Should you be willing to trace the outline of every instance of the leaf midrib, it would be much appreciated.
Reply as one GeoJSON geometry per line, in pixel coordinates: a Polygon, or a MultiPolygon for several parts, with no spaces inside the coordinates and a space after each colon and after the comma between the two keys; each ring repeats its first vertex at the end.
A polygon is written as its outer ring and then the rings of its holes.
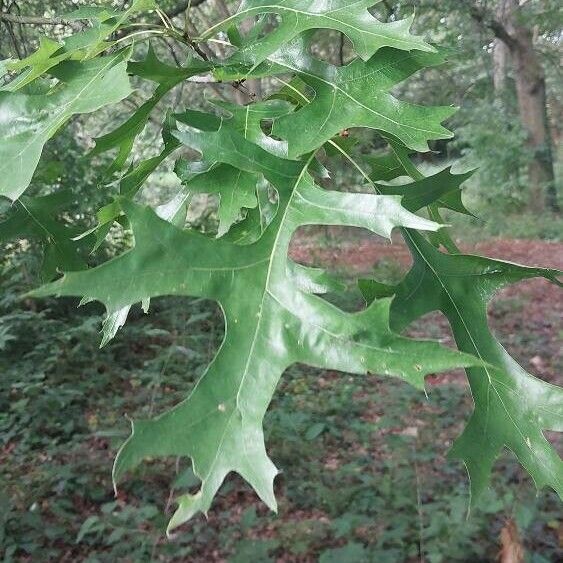
{"type": "MultiPolygon", "coordinates": [[[[306,162],[294,185],[283,214],[273,243],[261,301],[258,310],[258,318],[242,375],[235,398],[235,404],[225,424],[225,427],[218,444],[216,453],[205,476],[200,476],[203,481],[207,480],[213,471],[219,457],[220,452],[228,431],[231,426],[234,415],[238,411],[243,419],[244,417],[244,412],[240,402],[240,393],[244,386],[251,362],[254,356],[254,352],[260,331],[266,297],[270,295],[269,286],[272,271],[272,267],[275,261],[276,249],[297,187],[303,178],[313,158],[315,153],[313,153],[306,162]]],[[[244,444],[244,433],[243,435],[243,446],[246,451],[246,444],[244,444]]],[[[225,341],[228,335],[225,334],[225,341]]]]}
{"type": "Polygon", "coordinates": [[[258,312],[258,319],[251,343],[247,359],[236,397],[236,406],[239,411],[243,415],[242,409],[239,403],[240,399],[240,393],[244,385],[257,342],[263,317],[264,305],[266,297],[269,293],[269,287],[273,266],[275,262],[277,248],[283,229],[285,223],[298,187],[307,172],[308,168],[316,153],[313,152],[307,160],[295,182],[292,191],[282,215],[277,233],[272,245],[271,259],[269,263],[264,285],[264,289],[258,312]]]}

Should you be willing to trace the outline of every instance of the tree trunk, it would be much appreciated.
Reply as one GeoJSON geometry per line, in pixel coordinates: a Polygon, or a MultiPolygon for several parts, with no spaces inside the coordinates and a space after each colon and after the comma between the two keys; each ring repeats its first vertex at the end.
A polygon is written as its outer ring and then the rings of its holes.
{"type": "Polygon", "coordinates": [[[506,88],[507,74],[507,65],[509,57],[509,51],[505,44],[500,39],[495,39],[493,46],[493,85],[496,96],[502,95],[506,88]]]}
{"type": "Polygon", "coordinates": [[[516,21],[519,7],[518,0],[504,0],[502,4],[504,23],[509,35],[508,39],[500,37],[509,49],[514,71],[520,118],[527,135],[527,143],[531,153],[531,159],[528,170],[528,180],[530,185],[529,200],[529,208],[539,213],[547,208],[553,211],[559,211],[557,200],[550,134],[548,125],[546,87],[544,71],[534,46],[534,39],[532,30],[516,21]]]}
{"type": "MultiPolygon", "coordinates": [[[[510,57],[510,52],[507,45],[500,39],[495,37],[493,41],[493,51],[492,55],[493,61],[493,84],[495,95],[499,98],[503,98],[506,88],[508,69],[508,65],[510,57]]],[[[507,15],[509,12],[509,4],[511,0],[499,0],[496,12],[496,16],[499,21],[503,22],[507,20],[507,15]]]]}
{"type": "Polygon", "coordinates": [[[511,51],[511,55],[514,67],[519,110],[522,123],[528,134],[528,145],[532,153],[532,159],[529,165],[528,174],[530,185],[530,207],[536,211],[542,211],[546,206],[553,211],[557,210],[557,202],[551,144],[547,118],[547,103],[545,77],[543,70],[534,48],[532,32],[528,28],[518,27],[515,31],[515,44],[511,51]]]}

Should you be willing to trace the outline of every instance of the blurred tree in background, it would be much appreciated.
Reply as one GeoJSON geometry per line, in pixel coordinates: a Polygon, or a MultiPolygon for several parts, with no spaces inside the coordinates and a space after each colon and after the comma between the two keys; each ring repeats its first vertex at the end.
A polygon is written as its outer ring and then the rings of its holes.
{"type": "MultiPolygon", "coordinates": [[[[461,2],[454,0],[415,0],[409,4],[417,10],[420,28],[433,30],[435,41],[451,48],[449,81],[439,72],[438,81],[426,81],[420,88],[430,96],[443,96],[444,101],[455,99],[462,110],[454,117],[458,138],[452,144],[468,154],[470,162],[481,167],[482,196],[502,194],[527,203],[530,211],[558,210],[555,174],[561,115],[561,76],[560,67],[561,21],[560,2],[548,0],[474,0],[461,2]]],[[[401,13],[394,2],[383,2],[388,6],[390,17],[397,17],[401,13]]],[[[407,3],[401,3],[403,14],[407,3]]]]}

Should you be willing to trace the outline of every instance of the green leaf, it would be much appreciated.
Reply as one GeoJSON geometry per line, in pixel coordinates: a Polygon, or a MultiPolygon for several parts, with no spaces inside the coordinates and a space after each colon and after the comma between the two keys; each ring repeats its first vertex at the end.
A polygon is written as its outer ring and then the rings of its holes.
{"type": "Polygon", "coordinates": [[[238,244],[244,245],[256,242],[264,233],[275,217],[278,210],[278,200],[273,195],[274,189],[265,178],[261,177],[256,185],[257,207],[249,209],[244,220],[234,225],[229,232],[224,235],[225,239],[238,244]]]}
{"type": "Polygon", "coordinates": [[[472,176],[473,171],[461,174],[451,174],[451,166],[437,173],[411,183],[400,185],[387,185],[374,183],[380,193],[390,195],[403,195],[402,203],[405,208],[414,212],[431,204],[456,211],[463,214],[472,215],[465,207],[462,201],[460,185],[472,176]]]}
{"type": "Polygon", "coordinates": [[[42,36],[39,40],[39,48],[29,56],[21,60],[7,62],[5,66],[8,71],[18,72],[28,68],[26,72],[21,74],[9,83],[0,89],[7,91],[15,91],[30,83],[50,69],[69,57],[70,53],[61,52],[61,43],[42,36]]]}
{"type": "Polygon", "coordinates": [[[388,327],[390,300],[377,301],[361,313],[346,313],[316,295],[304,291],[294,281],[287,255],[293,233],[302,225],[346,225],[362,227],[387,237],[396,226],[435,230],[439,225],[415,216],[401,207],[398,197],[332,192],[318,187],[307,171],[312,154],[305,163],[281,159],[245,139],[241,134],[227,127],[214,131],[183,130],[175,134],[181,141],[217,161],[256,174],[263,174],[279,193],[279,210],[260,240],[244,247],[222,239],[212,239],[191,231],[184,232],[158,218],[153,212],[123,200],[122,204],[130,220],[136,241],[134,249],[94,269],[66,274],[62,279],[36,291],[35,295],[74,295],[103,302],[110,314],[141,300],[167,294],[199,296],[219,301],[225,316],[226,334],[219,352],[191,394],[172,410],[152,420],[134,422],[132,435],[119,452],[113,472],[116,480],[149,456],[191,456],[194,472],[202,482],[199,492],[179,497],[178,508],[169,525],[169,532],[199,511],[206,512],[226,475],[233,470],[245,478],[269,507],[276,508],[272,484],[277,471],[266,453],[261,422],[283,370],[297,361],[318,367],[362,374],[370,372],[399,377],[421,388],[426,374],[457,366],[474,365],[477,360],[431,342],[414,341],[394,334],[388,327]]]}
{"type": "Polygon", "coordinates": [[[127,67],[128,73],[159,83],[152,96],[135,111],[132,116],[116,129],[109,133],[95,140],[95,148],[90,152],[93,156],[118,147],[118,154],[107,172],[109,175],[122,168],[131,152],[135,139],[145,128],[153,110],[166,94],[181,82],[194,75],[208,71],[211,67],[207,64],[193,58],[188,61],[188,66],[184,67],[170,66],[160,61],[151,46],[144,61],[138,62],[130,62],[127,67]]]}
{"type": "Polygon", "coordinates": [[[456,110],[446,107],[423,107],[400,101],[388,93],[392,88],[422,68],[441,64],[444,59],[439,53],[405,52],[388,48],[382,49],[366,62],[356,59],[346,66],[337,67],[315,59],[306,53],[309,40],[300,38],[271,55],[268,60],[276,66],[263,65],[257,69],[257,73],[273,74],[290,71],[296,73],[315,93],[314,99],[295,113],[281,117],[274,122],[273,134],[287,141],[290,149],[289,156],[302,155],[325,143],[341,131],[353,127],[368,127],[391,134],[411,149],[419,151],[428,151],[428,140],[451,138],[452,134],[440,124],[456,110]]]}
{"type": "Polygon", "coordinates": [[[89,534],[98,532],[103,529],[103,524],[98,516],[92,515],[87,518],[82,524],[76,538],[75,542],[79,543],[89,534]]]}
{"type": "MultiPolygon", "coordinates": [[[[180,143],[172,134],[177,125],[177,120],[185,121],[212,128],[218,128],[221,122],[217,117],[199,112],[187,111],[182,114],[167,114],[163,124],[162,135],[164,146],[158,155],[142,160],[131,167],[119,180],[119,191],[120,195],[130,199],[135,196],[152,173],[170,156],[180,147],[180,143]]],[[[94,233],[97,240],[94,249],[98,248],[108,234],[114,221],[119,219],[122,214],[120,198],[102,207],[96,214],[98,224],[93,228],[82,234],[83,237],[94,233]]],[[[162,206],[160,216],[174,222],[181,207],[185,206],[191,195],[188,190],[182,190],[169,203],[162,206]]],[[[116,333],[114,326],[121,327],[127,316],[121,313],[113,319],[108,319],[104,327],[104,339],[102,346],[106,344],[116,333]],[[110,329],[105,331],[106,326],[110,329]]]]}
{"type": "Polygon", "coordinates": [[[397,287],[385,284],[373,279],[360,279],[358,282],[358,286],[365,300],[368,304],[375,300],[394,296],[397,290],[397,287]]]}
{"type": "Polygon", "coordinates": [[[41,36],[39,48],[29,56],[19,61],[11,61],[6,64],[7,70],[16,71],[26,70],[0,90],[13,92],[32,82],[63,61],[71,59],[79,61],[92,58],[114,44],[105,40],[132,16],[140,12],[156,8],[156,4],[151,0],[135,0],[125,12],[117,12],[104,7],[82,7],[62,18],[70,20],[87,19],[93,21],[91,26],[60,41],[56,41],[41,36]]]}
{"type": "Polygon", "coordinates": [[[199,485],[200,481],[195,475],[191,467],[189,467],[179,474],[172,484],[173,488],[186,488],[193,487],[199,485]]]}
{"type": "Polygon", "coordinates": [[[398,287],[391,314],[393,328],[400,331],[412,321],[432,311],[442,311],[450,323],[458,348],[487,362],[491,367],[470,367],[467,371],[475,407],[474,411],[463,433],[456,441],[450,455],[464,462],[470,475],[473,505],[488,485],[494,461],[504,446],[512,450],[533,479],[537,487],[550,486],[563,498],[563,462],[543,434],[544,430],[563,431],[563,390],[540,380],[527,373],[515,362],[492,334],[487,321],[487,305],[492,296],[505,285],[538,276],[559,284],[557,278],[561,273],[554,270],[532,268],[476,256],[443,254],[437,250],[418,233],[410,230],[404,233],[414,261],[412,270],[398,287]]]}
{"type": "Polygon", "coordinates": [[[316,423],[309,427],[306,432],[304,436],[306,440],[311,441],[317,438],[324,431],[326,427],[326,423],[316,423]]]}
{"type": "Polygon", "coordinates": [[[151,174],[170,156],[179,148],[180,144],[172,133],[176,128],[176,120],[182,116],[176,116],[168,113],[163,123],[162,138],[164,146],[158,155],[143,160],[130,167],[128,171],[122,176],[119,182],[119,190],[120,194],[131,199],[137,193],[151,174]]]}
{"type": "Polygon", "coordinates": [[[26,238],[32,238],[40,241],[44,248],[44,258],[42,270],[42,279],[49,282],[59,271],[69,271],[86,269],[87,265],[81,254],[82,248],[87,245],[87,240],[75,241],[74,237],[78,234],[78,230],[56,220],[56,216],[60,208],[70,204],[75,197],[69,192],[62,191],[47,196],[32,198],[23,196],[19,201],[15,202],[6,219],[0,223],[0,242],[6,242],[10,240],[26,238]]]}
{"type": "Polygon", "coordinates": [[[221,100],[211,100],[213,104],[223,109],[228,114],[228,119],[223,122],[242,134],[244,138],[253,142],[269,152],[278,156],[287,157],[288,153],[288,149],[287,142],[274,139],[263,132],[262,127],[263,122],[267,122],[271,125],[275,120],[283,116],[290,114],[293,110],[292,104],[282,100],[270,100],[258,102],[244,106],[240,106],[221,100]]]}
{"type": "Polygon", "coordinates": [[[179,161],[175,170],[180,179],[187,177],[186,186],[186,192],[199,193],[220,194],[220,199],[218,216],[219,224],[217,236],[220,237],[227,233],[232,225],[239,220],[242,208],[253,208],[257,206],[256,187],[259,176],[228,165],[220,165],[206,173],[197,175],[192,180],[191,168],[185,168],[185,161],[179,161]]]}
{"type": "Polygon", "coordinates": [[[320,295],[325,293],[344,291],[345,285],[337,279],[333,277],[323,269],[303,266],[288,259],[287,272],[291,278],[293,283],[302,291],[306,293],[311,293],[320,295]]]}
{"type": "Polygon", "coordinates": [[[347,563],[363,563],[370,560],[369,553],[367,549],[362,544],[351,542],[339,548],[326,550],[322,552],[318,563],[340,563],[345,561],[347,563]]]}
{"type": "MultiPolygon", "coordinates": [[[[185,190],[174,198],[186,199],[188,193],[201,193],[218,194],[220,198],[218,218],[219,222],[218,236],[224,236],[240,217],[243,209],[254,209],[260,204],[259,214],[263,212],[262,206],[264,198],[256,196],[260,179],[256,174],[241,170],[233,166],[223,164],[216,167],[216,161],[191,162],[184,159],[179,159],[174,170],[185,186],[185,190]]],[[[271,100],[248,105],[243,107],[219,100],[214,100],[211,102],[226,112],[227,116],[217,123],[212,119],[208,119],[208,127],[212,129],[227,128],[237,133],[270,153],[283,157],[287,156],[287,143],[276,140],[264,134],[261,127],[263,121],[271,121],[292,111],[292,105],[280,100],[271,100]]],[[[203,117],[199,114],[195,120],[190,116],[178,117],[183,123],[199,125],[203,117]]],[[[258,239],[261,233],[252,239],[258,239]]],[[[246,228],[250,228],[247,223],[246,228]]]]}
{"type": "Polygon", "coordinates": [[[404,167],[401,161],[393,151],[383,153],[369,156],[365,156],[363,160],[370,168],[370,172],[369,176],[372,181],[377,182],[388,182],[402,176],[409,176],[408,172],[404,167]]]}
{"type": "Polygon", "coordinates": [[[232,58],[233,62],[256,65],[264,61],[284,44],[306,31],[314,29],[331,29],[340,31],[350,39],[355,50],[361,58],[367,60],[382,47],[391,47],[408,51],[412,50],[429,51],[434,49],[421,38],[411,35],[409,31],[412,24],[412,17],[393,22],[385,23],[379,21],[367,10],[378,1],[370,0],[325,0],[313,2],[302,0],[286,0],[277,3],[266,0],[244,0],[235,14],[210,28],[202,34],[202,38],[208,38],[235,23],[262,14],[279,14],[281,20],[275,29],[260,38],[253,36],[244,41],[240,49],[232,58]]]}
{"type": "Polygon", "coordinates": [[[131,90],[126,70],[126,60],[129,55],[129,50],[124,50],[107,57],[101,57],[82,63],[67,61],[57,66],[55,75],[61,83],[52,88],[48,94],[35,95],[0,91],[0,168],[0,194],[14,200],[18,198],[29,185],[38,162],[44,145],[73,115],[93,112],[107,105],[119,102],[130,94],[131,90]]]}

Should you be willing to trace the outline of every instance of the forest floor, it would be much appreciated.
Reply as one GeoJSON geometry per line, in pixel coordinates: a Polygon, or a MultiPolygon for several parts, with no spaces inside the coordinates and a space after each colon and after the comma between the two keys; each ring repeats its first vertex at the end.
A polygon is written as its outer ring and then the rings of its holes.
{"type": "MultiPolygon", "coordinates": [[[[168,541],[162,533],[178,492],[197,490],[198,481],[185,461],[153,460],[128,476],[114,498],[109,472],[114,452],[129,432],[124,412],[136,419],[151,416],[183,398],[212,356],[223,334],[220,312],[207,302],[169,298],[154,302],[150,315],[135,314],[110,345],[99,351],[99,309],[54,308],[22,316],[20,349],[0,367],[6,380],[0,388],[0,405],[8,405],[5,418],[0,412],[0,510],[0,556],[4,561],[167,562],[289,563],[484,562],[497,560],[507,522],[515,522],[529,561],[541,563],[557,560],[563,548],[563,525],[560,520],[560,504],[552,490],[537,493],[510,453],[502,455],[495,466],[492,488],[467,520],[467,477],[461,464],[446,458],[447,451],[469,417],[472,406],[462,371],[431,377],[427,396],[395,379],[354,377],[295,365],[284,374],[264,423],[268,453],[282,472],[275,482],[280,513],[272,515],[240,477],[229,476],[209,512],[209,520],[198,516],[168,541]]],[[[531,280],[504,289],[493,301],[489,310],[491,325],[507,349],[534,375],[560,385],[563,304],[559,290],[543,280],[531,280]]],[[[396,241],[390,244],[352,234],[331,233],[327,236],[297,237],[292,249],[293,259],[315,266],[331,266],[347,280],[370,274],[389,284],[398,280],[411,264],[407,249],[396,241]]],[[[563,269],[563,244],[538,241],[495,239],[472,245],[461,244],[463,251],[526,264],[563,269]]],[[[412,325],[410,335],[452,342],[445,318],[435,313],[412,325]]],[[[357,291],[350,306],[362,307],[357,291]]]]}

